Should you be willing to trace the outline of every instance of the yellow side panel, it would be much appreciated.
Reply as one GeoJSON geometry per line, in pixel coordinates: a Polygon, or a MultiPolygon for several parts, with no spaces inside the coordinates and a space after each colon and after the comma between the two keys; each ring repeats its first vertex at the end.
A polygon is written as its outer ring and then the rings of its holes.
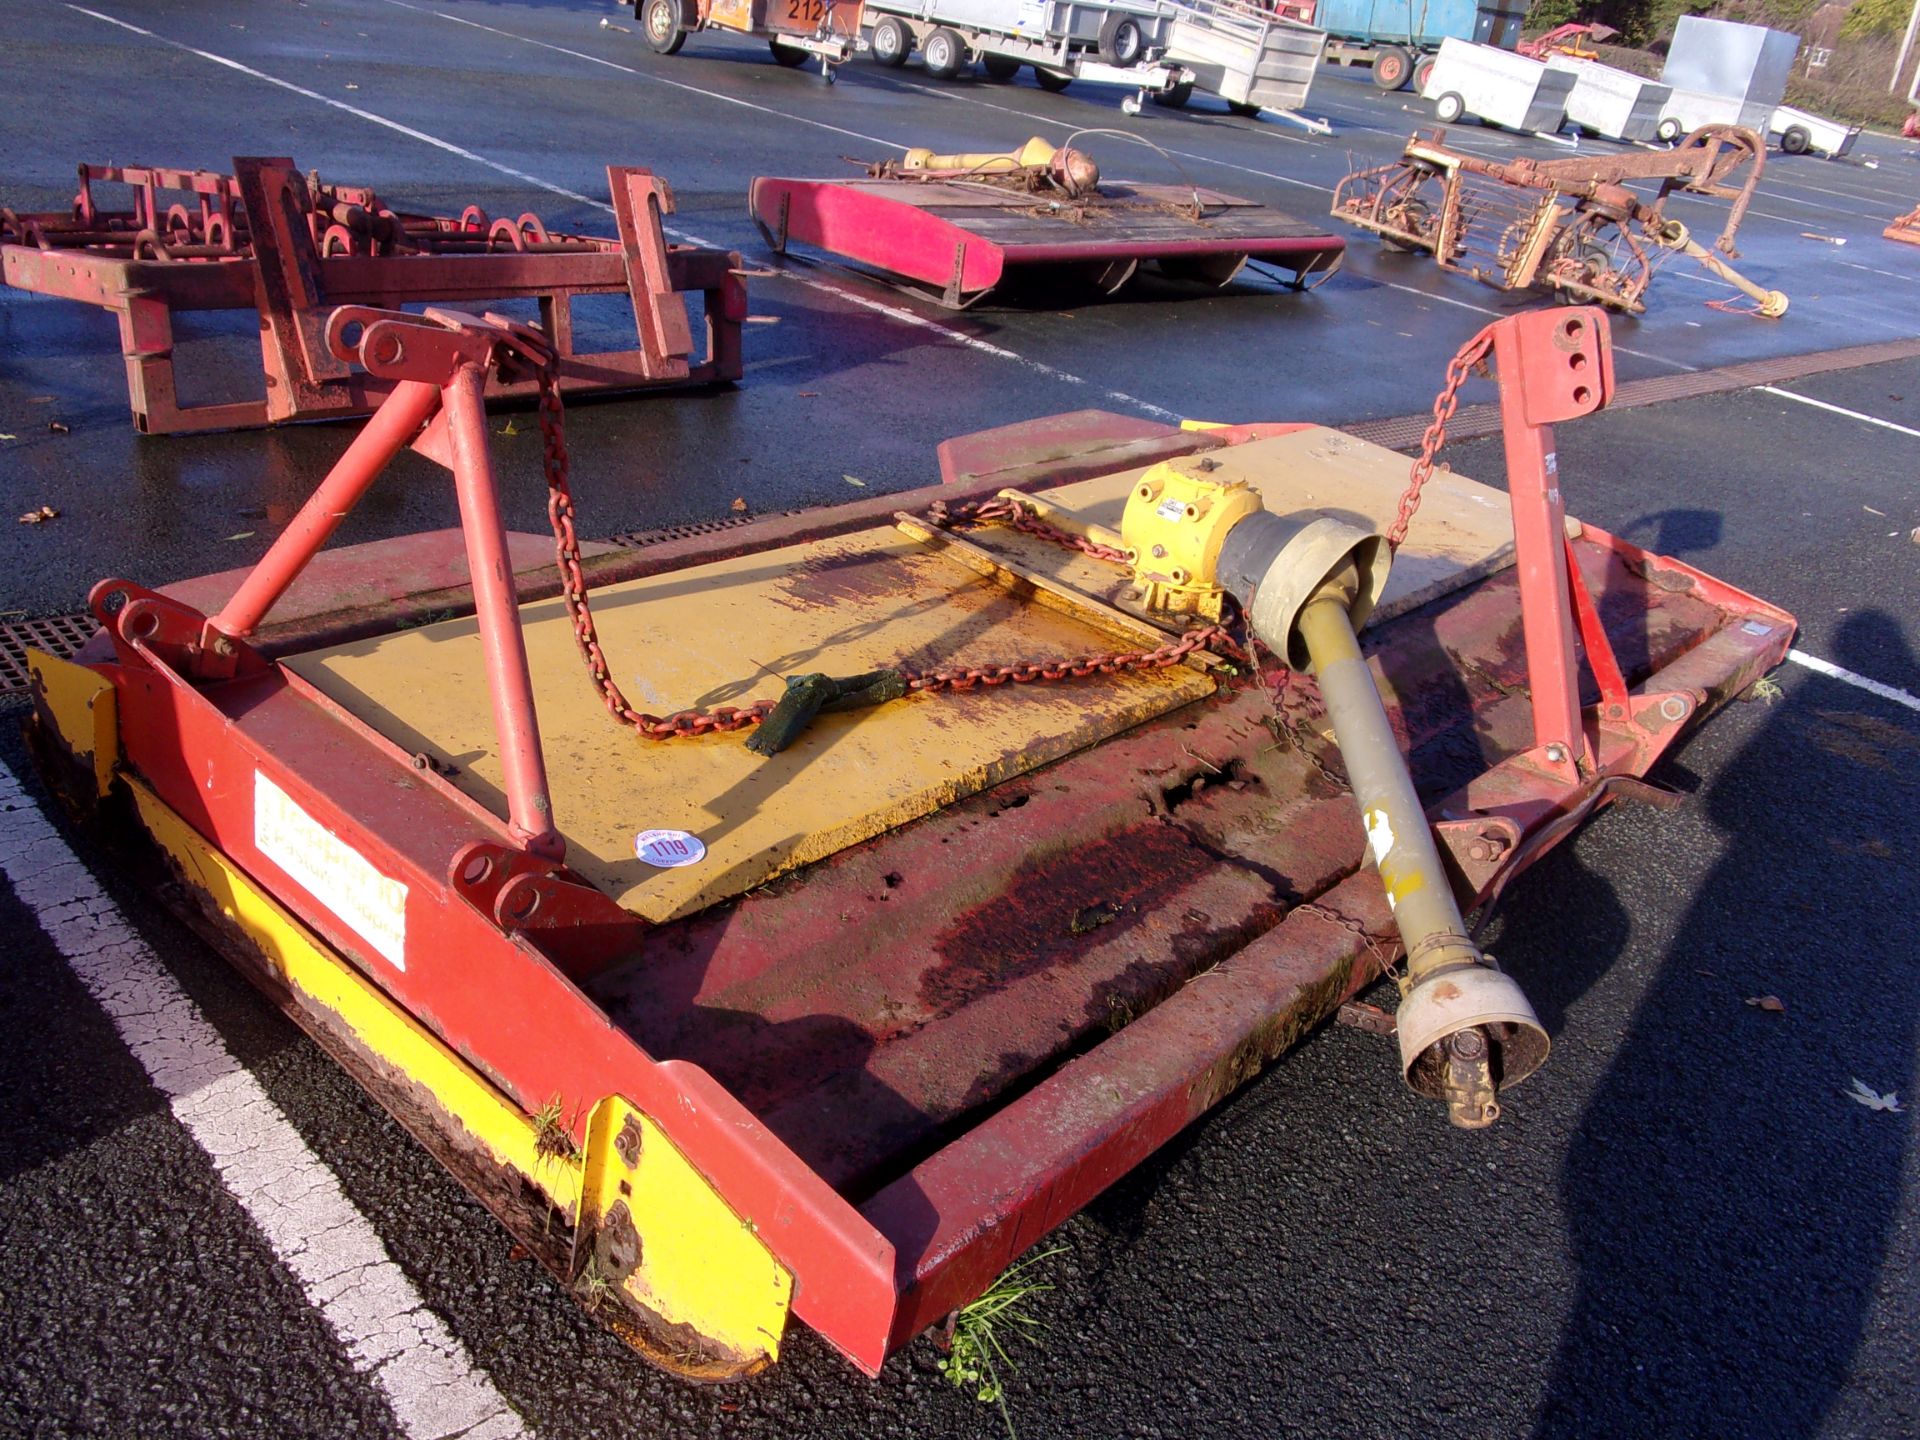
{"type": "Polygon", "coordinates": [[[535,1123],[344,961],[340,959],[195,832],[140,781],[129,778],[142,823],[193,885],[212,899],[228,920],[240,928],[289,987],[336,1016],[355,1041],[429,1092],[437,1104],[484,1146],[497,1164],[523,1174],[566,1215],[576,1215],[580,1192],[581,1162],[540,1152],[535,1123]]]}
{"type": "Polygon", "coordinates": [[[95,670],[28,648],[27,659],[36,698],[35,705],[69,751],[92,768],[99,796],[106,795],[118,757],[116,696],[111,683],[95,670]]]}
{"type": "Polygon", "coordinates": [[[792,1278],[748,1223],[736,1214],[648,1116],[617,1095],[600,1102],[588,1123],[582,1232],[594,1234],[594,1262],[603,1279],[622,1285],[636,1303],[669,1325],[683,1325],[744,1361],[776,1359],[792,1295],[792,1278]]]}

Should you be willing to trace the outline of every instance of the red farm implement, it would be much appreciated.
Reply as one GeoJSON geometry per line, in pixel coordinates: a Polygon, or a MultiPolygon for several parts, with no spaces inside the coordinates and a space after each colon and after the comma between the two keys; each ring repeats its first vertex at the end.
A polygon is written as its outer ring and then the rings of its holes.
{"type": "Polygon", "coordinates": [[[1920,244],[1920,206],[1915,209],[1896,218],[1882,233],[1885,238],[1912,244],[1920,244]]]}
{"type": "Polygon", "coordinates": [[[1753,130],[1712,125],[1695,131],[1670,151],[1545,160],[1492,161],[1447,148],[1444,130],[1410,140],[1400,162],[1353,172],[1336,188],[1332,216],[1380,235],[1391,247],[1428,253],[1442,266],[1505,290],[1549,289],[1568,302],[1595,303],[1638,314],[1658,263],[1672,253],[1684,254],[1749,297],[1757,314],[1772,318],[1786,313],[1788,296],[1752,283],[1692,237],[1686,225],[1664,213],[1667,198],[1676,191],[1727,199],[1733,204],[1714,248],[1737,259],[1734,240],[1764,167],[1765,144],[1753,130]],[[1651,200],[1629,187],[1636,181],[1660,183],[1651,200]]]}
{"type": "Polygon", "coordinates": [[[1231,282],[1250,259],[1288,270],[1296,287],[1317,284],[1337,269],[1345,252],[1342,239],[1267,206],[1189,185],[1105,181],[1086,152],[1033,139],[1014,152],[948,155],[910,149],[901,159],[876,162],[857,180],[756,177],[750,190],[750,212],[773,249],[784,254],[794,244],[818,249],[893,276],[952,309],[969,306],[1004,284],[1025,281],[1031,293],[1045,287],[1063,305],[1075,303],[1089,291],[1112,294],[1147,263],[1169,278],[1219,287],[1231,282]]]}
{"type": "Polygon", "coordinates": [[[329,350],[389,387],[384,405],[256,569],[159,591],[109,578],[89,598],[101,631],[72,662],[35,655],[34,746],[51,785],[377,1096],[606,1324],[680,1374],[728,1379],[769,1364],[795,1315],[869,1373],[1387,970],[1397,983],[1401,1073],[1462,1126],[1489,1124],[1547,1047],[1518,983],[1482,957],[1464,920],[1607,803],[1669,798],[1644,778],[1675,739],[1782,659],[1795,625],[1780,609],[1564,515],[1551,428],[1604,406],[1612,384],[1605,314],[1585,307],[1500,319],[1460,352],[1438,406],[1434,445],[1473,366],[1490,361],[1499,377],[1511,497],[1323,427],[1286,423],[1181,429],[1085,411],[948,441],[939,486],[582,560],[551,354],[537,332],[471,316],[344,309],[327,326],[329,350]],[[489,379],[539,387],[557,563],[514,571],[520,540],[503,531],[481,404],[489,379]],[[450,469],[463,528],[328,552],[326,536],[407,445],[450,469]],[[450,542],[465,547],[473,588],[430,588],[450,542]],[[370,608],[358,579],[373,565],[392,592],[370,608]],[[652,715],[628,694],[695,707],[652,715]]]}
{"type": "MultiPolygon", "coordinates": [[[[340,304],[393,307],[424,302],[471,308],[517,300],[537,302],[539,324],[556,344],[559,382],[569,393],[732,382],[741,376],[740,331],[747,302],[737,254],[667,243],[661,221],[674,207],[667,183],[642,168],[608,167],[617,237],[579,236],[549,231],[535,214],[493,220],[473,205],[454,217],[396,213],[365,187],[323,184],[284,158],[237,158],[233,175],[148,167],[81,165],[79,190],[68,212],[20,214],[0,209],[0,272],[9,286],[106,308],[117,316],[134,423],[144,433],[162,434],[366,415],[392,387],[329,352],[324,336],[327,315],[340,304]],[[257,311],[264,398],[225,403],[185,401],[175,367],[174,317],[185,311],[257,311]],[[583,353],[574,348],[575,297],[620,293],[630,297],[638,343],[633,348],[583,353]],[[110,183],[130,188],[128,209],[103,209],[95,189],[110,183]],[[696,342],[686,297],[703,297],[704,335],[696,342]]],[[[494,382],[490,394],[515,393],[515,387],[494,382]]]]}

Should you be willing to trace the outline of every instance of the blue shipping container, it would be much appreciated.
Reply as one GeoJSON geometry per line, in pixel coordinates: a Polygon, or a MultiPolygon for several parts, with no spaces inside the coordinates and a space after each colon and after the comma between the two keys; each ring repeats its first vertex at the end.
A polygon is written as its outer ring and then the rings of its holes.
{"type": "Polygon", "coordinates": [[[1512,50],[1518,43],[1528,0],[1319,0],[1312,22],[1337,39],[1379,44],[1391,44],[1430,49],[1449,37],[1512,50]]]}

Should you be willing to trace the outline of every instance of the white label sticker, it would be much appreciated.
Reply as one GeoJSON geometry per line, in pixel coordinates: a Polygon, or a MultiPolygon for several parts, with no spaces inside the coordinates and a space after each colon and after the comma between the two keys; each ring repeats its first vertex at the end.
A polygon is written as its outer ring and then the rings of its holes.
{"type": "Polygon", "coordinates": [[[635,851],[638,858],[651,865],[662,868],[677,868],[695,864],[705,858],[706,848],[703,841],[688,832],[668,829],[655,829],[641,832],[635,837],[635,851]]]}
{"type": "Polygon", "coordinates": [[[360,935],[396,969],[406,970],[406,884],[381,873],[361,854],[321,824],[264,774],[256,772],[254,788],[254,840],[257,849],[360,935]]]}
{"type": "Polygon", "coordinates": [[[1370,850],[1377,868],[1391,852],[1394,842],[1394,837],[1388,813],[1381,809],[1376,808],[1365,811],[1364,821],[1370,850]]]}
{"type": "Polygon", "coordinates": [[[1772,633],[1774,626],[1758,621],[1750,620],[1743,623],[1742,628],[1745,633],[1756,635],[1766,635],[1772,633]]]}
{"type": "Polygon", "coordinates": [[[1545,472],[1550,475],[1557,475],[1557,452],[1550,452],[1546,454],[1544,462],[1545,472]]]}
{"type": "Polygon", "coordinates": [[[1185,503],[1177,498],[1168,498],[1157,508],[1156,513],[1160,519],[1170,522],[1178,521],[1184,517],[1185,511],[1185,503]]]}

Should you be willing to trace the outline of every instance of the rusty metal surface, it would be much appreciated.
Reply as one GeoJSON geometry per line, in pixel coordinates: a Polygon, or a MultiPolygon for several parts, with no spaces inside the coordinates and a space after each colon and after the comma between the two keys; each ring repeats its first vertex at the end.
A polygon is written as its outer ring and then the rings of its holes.
{"type": "Polygon", "coordinates": [[[1754,132],[1730,126],[1707,126],[1695,131],[1672,150],[1547,159],[1492,160],[1446,147],[1444,130],[1411,138],[1400,162],[1354,171],[1335,190],[1333,217],[1377,233],[1395,246],[1427,252],[1440,264],[1507,291],[1543,287],[1572,299],[1639,313],[1662,251],[1684,251],[1745,289],[1746,283],[1705,251],[1689,250],[1688,228],[1665,215],[1666,200],[1675,192],[1726,199],[1731,206],[1714,248],[1736,258],[1735,238],[1765,168],[1765,141],[1754,132]],[[1650,200],[1629,187],[1636,181],[1659,181],[1659,191],[1650,200]]]}
{"type": "MultiPolygon", "coordinates": [[[[595,998],[651,1052],[694,1060],[730,1087],[814,1168],[855,1194],[868,1191],[1070,1058],[1129,1024],[1361,864],[1363,839],[1329,742],[1307,722],[1278,735],[1265,693],[1251,687],[1169,716],[811,867],[805,875],[656,931],[644,959],[590,982],[595,998]]],[[[1508,572],[1391,624],[1369,645],[1423,793],[1438,798],[1532,741],[1515,577],[1508,572]]],[[[1682,591],[1650,586],[1603,546],[1575,545],[1627,674],[1641,680],[1720,623],[1720,611],[1682,591]]]]}
{"type": "MultiPolygon", "coordinates": [[[[367,187],[329,184],[299,173],[291,159],[238,157],[231,175],[150,167],[80,166],[80,188],[68,212],[0,213],[0,274],[14,287],[101,306],[117,315],[135,428],[157,434],[368,414],[388,388],[327,352],[322,333],[326,313],[339,303],[390,307],[435,300],[471,305],[531,299],[556,351],[565,388],[596,391],[738,380],[745,291],[737,253],[666,244],[660,222],[674,205],[666,182],[637,167],[608,167],[618,238],[552,233],[534,213],[492,219],[472,204],[457,216],[408,214],[391,209],[367,187]],[[258,309],[265,378],[263,399],[213,404],[186,400],[174,363],[173,317],[181,311],[258,309]],[[632,299],[638,344],[627,351],[577,352],[571,307],[577,296],[619,293],[632,299]],[[96,184],[129,187],[128,208],[108,210],[94,193],[96,184]],[[703,296],[704,334],[696,344],[685,305],[692,292],[703,296]]],[[[530,384],[495,381],[493,395],[532,393],[530,384]]]]}

